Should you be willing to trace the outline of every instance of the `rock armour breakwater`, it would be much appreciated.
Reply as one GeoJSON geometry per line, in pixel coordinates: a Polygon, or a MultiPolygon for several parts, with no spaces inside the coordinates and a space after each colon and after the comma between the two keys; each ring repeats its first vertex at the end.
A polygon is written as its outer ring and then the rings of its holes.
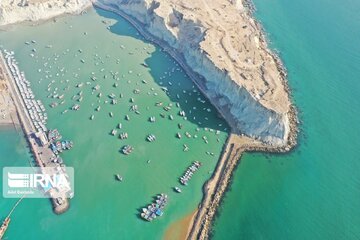
{"type": "MultiPolygon", "coordinates": [[[[269,144],[239,135],[236,129],[236,122],[234,125],[234,117],[215,103],[216,107],[229,123],[235,133],[230,135],[224,147],[224,151],[217,165],[216,170],[210,179],[203,187],[204,197],[190,225],[187,239],[207,239],[210,231],[212,220],[221,201],[223,195],[227,188],[233,172],[238,163],[242,153],[247,151],[287,152],[296,144],[298,120],[295,107],[289,104],[288,117],[288,126],[289,132],[284,144],[269,144]]],[[[138,21],[121,10],[115,5],[105,5],[96,1],[95,6],[112,11],[122,16],[135,26],[144,37],[163,47],[167,52],[175,58],[199,87],[210,99],[214,104],[215,99],[210,97],[206,89],[206,83],[204,78],[192,70],[186,62],[183,55],[178,53],[167,44],[164,39],[154,38],[148,32],[138,21]]],[[[277,55],[266,49],[273,59],[279,72],[279,77],[287,97],[290,93],[286,80],[286,71],[277,55]]],[[[261,24],[255,23],[259,29],[261,37],[260,38],[266,45],[264,33],[261,31],[261,24]]]]}

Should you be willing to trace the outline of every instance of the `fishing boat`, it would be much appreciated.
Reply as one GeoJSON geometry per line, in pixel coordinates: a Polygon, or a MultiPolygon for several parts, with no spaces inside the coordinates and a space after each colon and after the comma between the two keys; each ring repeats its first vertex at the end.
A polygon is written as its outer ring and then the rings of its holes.
{"type": "Polygon", "coordinates": [[[182,191],[179,187],[174,187],[174,190],[179,193],[183,192],[182,191]]]}
{"type": "Polygon", "coordinates": [[[117,132],[116,128],[115,130],[114,128],[111,132],[111,135],[115,136],[117,132]]]}
{"type": "Polygon", "coordinates": [[[51,109],[52,108],[56,108],[54,107],[58,106],[58,103],[56,102],[54,102],[50,104],[51,109]]]}
{"type": "Polygon", "coordinates": [[[0,240],[2,240],[9,226],[11,220],[10,218],[12,214],[15,210],[16,208],[24,198],[25,196],[25,195],[19,199],[13,207],[10,212],[4,220],[0,228],[0,240]]]}
{"type": "Polygon", "coordinates": [[[166,194],[158,194],[156,197],[156,201],[150,204],[146,207],[142,208],[140,215],[143,219],[150,222],[158,217],[162,216],[164,212],[163,211],[163,210],[167,204],[168,199],[166,194]]]}
{"type": "Polygon", "coordinates": [[[189,147],[185,144],[183,144],[184,149],[182,150],[185,152],[189,151],[189,147]]]}
{"type": "Polygon", "coordinates": [[[113,113],[111,111],[109,114],[110,117],[113,117],[113,113]]]}
{"type": "Polygon", "coordinates": [[[179,114],[180,116],[185,117],[185,112],[184,111],[180,111],[179,114]]]}
{"type": "Polygon", "coordinates": [[[132,105],[129,110],[130,111],[137,111],[138,109],[138,105],[132,105]]]}
{"type": "Polygon", "coordinates": [[[118,125],[118,129],[121,129],[122,128],[122,124],[120,122],[118,125]]]}
{"type": "Polygon", "coordinates": [[[152,142],[156,140],[156,139],[155,135],[151,134],[150,134],[147,136],[147,140],[150,142],[152,142]]]}
{"type": "Polygon", "coordinates": [[[96,109],[96,111],[100,111],[101,107],[102,106],[98,106],[96,109]]]}
{"type": "Polygon", "coordinates": [[[76,104],[74,105],[73,105],[71,109],[76,111],[80,109],[80,105],[76,104]]]}
{"type": "Polygon", "coordinates": [[[121,175],[117,174],[115,176],[116,180],[121,182],[122,180],[123,182],[123,177],[121,175]]]}
{"type": "Polygon", "coordinates": [[[10,217],[6,217],[2,224],[0,228],[0,239],[3,239],[3,235],[4,236],[7,229],[10,223],[10,217]]]}
{"type": "Polygon", "coordinates": [[[181,139],[181,137],[182,137],[180,133],[178,133],[176,134],[177,138],[181,139]]]}
{"type": "Polygon", "coordinates": [[[129,115],[126,115],[125,118],[125,120],[129,121],[130,119],[129,115]]]}
{"type": "Polygon", "coordinates": [[[91,115],[90,118],[90,120],[93,120],[94,119],[94,115],[91,115]]]}
{"type": "Polygon", "coordinates": [[[153,116],[149,118],[150,123],[151,122],[155,122],[156,120],[154,116],[153,116]]]}
{"type": "Polygon", "coordinates": [[[188,185],[188,181],[192,178],[193,174],[199,169],[202,164],[198,161],[196,161],[192,163],[193,164],[189,166],[183,175],[183,176],[180,177],[179,180],[182,185],[188,185]]]}
{"type": "Polygon", "coordinates": [[[126,133],[120,133],[119,137],[121,140],[129,138],[128,137],[128,133],[124,132],[126,133]]]}
{"type": "Polygon", "coordinates": [[[133,147],[129,145],[125,145],[122,149],[123,150],[121,150],[123,154],[128,155],[133,151],[133,147]]]}
{"type": "Polygon", "coordinates": [[[149,67],[146,63],[141,63],[142,66],[146,68],[150,68],[149,67]]]}

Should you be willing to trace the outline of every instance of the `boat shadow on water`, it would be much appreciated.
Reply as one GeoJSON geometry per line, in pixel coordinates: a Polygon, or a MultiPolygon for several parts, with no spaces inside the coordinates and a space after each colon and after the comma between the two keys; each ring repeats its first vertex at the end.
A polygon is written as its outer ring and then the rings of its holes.
{"type": "MultiPolygon", "coordinates": [[[[145,59],[144,63],[139,63],[148,69],[150,74],[159,87],[163,89],[172,103],[179,103],[180,107],[179,110],[185,111],[187,120],[202,128],[208,128],[221,131],[227,131],[229,128],[225,121],[217,111],[200,91],[197,87],[193,88],[191,86],[195,84],[189,79],[184,80],[185,71],[179,72],[172,72],[170,71],[164,67],[158,67],[162,66],[162,62],[167,65],[169,60],[173,62],[175,61],[170,55],[161,50],[160,46],[156,46],[155,51],[151,52],[148,58],[145,59]],[[163,77],[165,71],[171,72],[165,79],[163,77]],[[174,78],[176,78],[181,81],[175,81],[174,78]],[[183,76],[179,76],[180,73],[183,76]]],[[[120,16],[110,12],[96,8],[95,11],[101,16],[110,20],[115,20],[116,22],[108,27],[108,30],[114,34],[135,38],[148,44],[149,42],[134,28],[129,28],[129,24],[124,18],[124,21],[118,21],[120,16]]],[[[177,63],[176,67],[173,63],[171,68],[181,68],[177,63]]]]}

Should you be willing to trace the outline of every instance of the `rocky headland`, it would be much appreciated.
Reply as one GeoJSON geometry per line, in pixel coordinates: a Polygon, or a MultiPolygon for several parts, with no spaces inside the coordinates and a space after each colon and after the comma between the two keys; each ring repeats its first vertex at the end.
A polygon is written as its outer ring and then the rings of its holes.
{"type": "MultiPolygon", "coordinates": [[[[145,38],[159,45],[173,57],[178,62],[231,126],[231,132],[215,171],[203,188],[204,194],[203,200],[193,218],[188,231],[188,239],[207,239],[212,220],[223,194],[227,187],[233,171],[239,161],[242,151],[260,151],[283,152],[288,151],[296,144],[297,126],[297,120],[296,111],[290,100],[290,93],[287,83],[286,72],[278,56],[269,50],[262,27],[252,16],[252,4],[244,0],[186,0],[98,0],[93,2],[95,6],[117,13],[134,25],[145,38]]],[[[0,26],[26,21],[35,21],[47,19],[68,13],[73,14],[78,14],[92,4],[89,0],[2,0],[0,4],[0,26]]]]}

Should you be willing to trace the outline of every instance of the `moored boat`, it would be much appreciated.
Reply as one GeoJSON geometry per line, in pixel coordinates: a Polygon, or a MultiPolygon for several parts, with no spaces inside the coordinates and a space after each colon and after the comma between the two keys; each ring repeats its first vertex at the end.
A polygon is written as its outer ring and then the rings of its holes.
{"type": "Polygon", "coordinates": [[[122,150],[121,150],[123,154],[128,155],[131,153],[132,153],[133,149],[133,147],[129,145],[124,145],[126,146],[123,146],[122,150]]]}
{"type": "Polygon", "coordinates": [[[116,180],[121,182],[122,180],[123,182],[123,178],[120,174],[116,174],[115,176],[116,180]]]}

